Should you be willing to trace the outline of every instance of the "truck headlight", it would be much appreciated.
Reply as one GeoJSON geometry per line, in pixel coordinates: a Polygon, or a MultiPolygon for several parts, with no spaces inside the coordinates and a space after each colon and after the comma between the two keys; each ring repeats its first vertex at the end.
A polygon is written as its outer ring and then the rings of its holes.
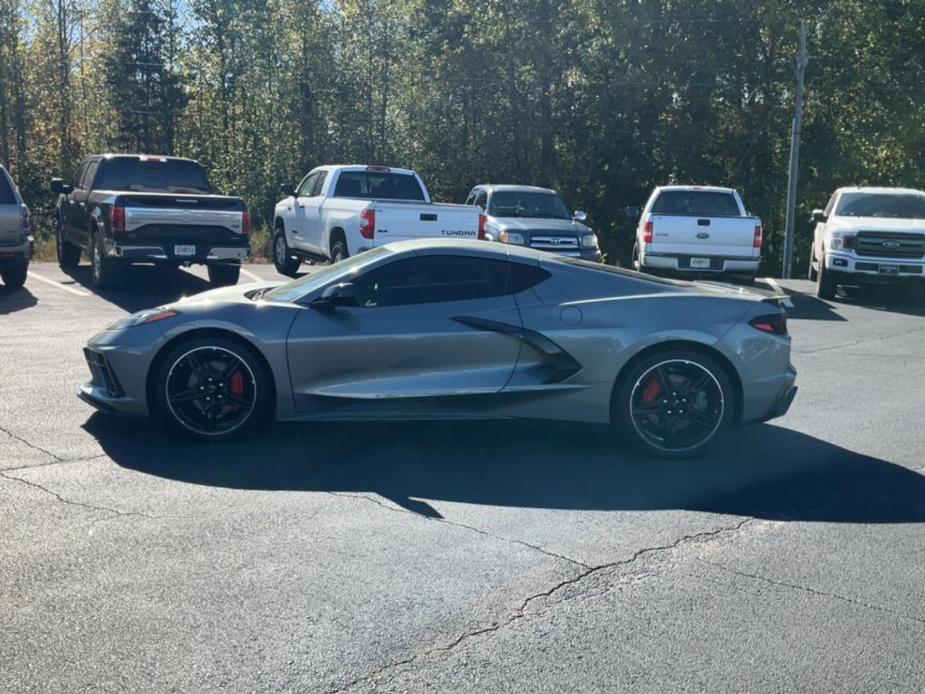
{"type": "Polygon", "coordinates": [[[832,250],[851,249],[856,247],[856,234],[846,234],[834,233],[829,240],[829,249],[832,250]]]}
{"type": "Polygon", "coordinates": [[[582,248],[598,248],[598,240],[596,234],[588,234],[580,237],[580,244],[582,248]]]}
{"type": "Polygon", "coordinates": [[[514,232],[501,231],[499,235],[499,240],[504,243],[519,245],[525,245],[524,238],[522,234],[514,232]]]}

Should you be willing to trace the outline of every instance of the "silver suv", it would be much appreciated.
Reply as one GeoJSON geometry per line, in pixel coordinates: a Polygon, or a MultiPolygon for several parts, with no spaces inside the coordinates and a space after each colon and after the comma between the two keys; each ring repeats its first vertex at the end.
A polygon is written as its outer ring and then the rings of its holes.
{"type": "Polygon", "coordinates": [[[20,289],[26,281],[28,265],[33,253],[33,238],[29,211],[12,179],[4,167],[0,164],[0,277],[8,290],[20,289]]]}

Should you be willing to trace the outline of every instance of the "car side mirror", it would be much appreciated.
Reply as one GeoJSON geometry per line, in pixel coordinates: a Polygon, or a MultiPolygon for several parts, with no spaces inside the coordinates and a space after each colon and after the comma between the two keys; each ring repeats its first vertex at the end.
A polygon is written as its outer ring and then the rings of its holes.
{"type": "Polygon", "coordinates": [[[60,178],[52,178],[50,185],[51,191],[56,195],[68,195],[72,190],[72,186],[64,182],[64,180],[60,178]]]}
{"type": "Polygon", "coordinates": [[[583,222],[587,220],[587,213],[584,211],[575,211],[573,215],[573,219],[578,222],[583,222]]]}
{"type": "Polygon", "coordinates": [[[320,310],[332,310],[339,306],[355,306],[355,287],[352,283],[346,282],[332,285],[325,289],[320,297],[311,302],[311,307],[320,310]]]}
{"type": "Polygon", "coordinates": [[[824,212],[824,211],[820,209],[812,210],[811,218],[812,222],[817,223],[824,223],[827,221],[827,217],[824,212]]]}
{"type": "Polygon", "coordinates": [[[636,222],[640,219],[641,215],[641,209],[638,207],[625,207],[625,214],[627,219],[632,222],[636,222]]]}
{"type": "Polygon", "coordinates": [[[294,186],[291,184],[282,184],[279,188],[279,194],[285,198],[294,196],[295,192],[294,186]]]}

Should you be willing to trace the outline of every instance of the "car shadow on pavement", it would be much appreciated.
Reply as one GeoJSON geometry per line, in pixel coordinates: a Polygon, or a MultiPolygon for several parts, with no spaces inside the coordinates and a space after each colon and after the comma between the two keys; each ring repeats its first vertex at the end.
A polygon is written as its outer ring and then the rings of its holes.
{"type": "Polygon", "coordinates": [[[925,289],[911,286],[870,286],[845,289],[840,290],[838,301],[846,305],[851,305],[868,309],[914,316],[925,317],[925,289]]]}
{"type": "Polygon", "coordinates": [[[0,285],[0,315],[8,314],[31,308],[37,305],[38,299],[31,293],[27,287],[15,290],[10,290],[4,286],[0,285]]]}
{"type": "Polygon", "coordinates": [[[76,284],[131,313],[144,309],[175,301],[183,297],[202,292],[211,288],[210,284],[205,280],[182,270],[173,268],[159,268],[152,266],[133,266],[127,276],[123,286],[117,289],[100,290],[93,285],[89,264],[63,270],[76,284]]]}
{"type": "Polygon", "coordinates": [[[240,489],[378,494],[403,508],[431,517],[441,516],[426,500],[513,507],[608,511],[682,509],[780,520],[854,523],[915,523],[925,521],[925,477],[905,467],[837,447],[819,439],[781,427],[762,424],[737,431],[720,452],[702,460],[671,462],[646,459],[625,451],[607,427],[535,422],[335,424],[278,424],[251,439],[225,444],[209,444],[181,440],[142,421],[125,421],[95,413],[84,426],[113,461],[122,467],[186,483],[240,489]]]}

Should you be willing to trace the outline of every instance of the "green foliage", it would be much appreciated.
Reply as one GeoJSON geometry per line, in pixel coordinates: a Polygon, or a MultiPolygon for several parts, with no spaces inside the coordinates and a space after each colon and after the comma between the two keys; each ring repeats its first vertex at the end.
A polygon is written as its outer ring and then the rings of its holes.
{"type": "MultiPolygon", "coordinates": [[[[573,208],[587,210],[611,260],[627,260],[633,231],[622,210],[643,203],[653,185],[672,182],[732,185],[741,190],[751,211],[765,220],[765,272],[779,272],[799,20],[810,22],[810,63],[799,188],[798,231],[808,232],[808,213],[843,183],[877,183],[925,186],[925,2],[909,0],[591,0],[189,0],[0,0],[0,157],[11,165],[37,215],[49,209],[48,177],[72,173],[81,156],[96,150],[146,150],[200,158],[220,189],[241,194],[251,206],[256,227],[269,226],[279,183],[295,181],[320,163],[382,163],[415,167],[424,175],[436,199],[458,201],[479,181],[533,183],[555,186],[573,208]]],[[[804,267],[807,233],[799,234],[795,267],[804,267]]]]}

